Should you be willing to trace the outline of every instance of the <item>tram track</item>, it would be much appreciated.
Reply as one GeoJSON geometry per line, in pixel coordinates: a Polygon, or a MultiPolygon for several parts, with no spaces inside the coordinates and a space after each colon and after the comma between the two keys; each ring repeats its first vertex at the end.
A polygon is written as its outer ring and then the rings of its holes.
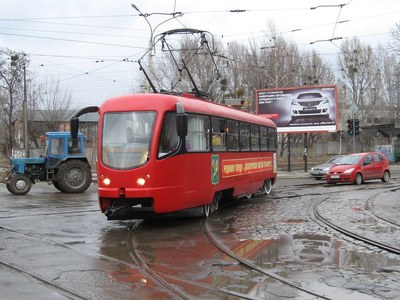
{"type": "Polygon", "coordinates": [[[192,299],[182,292],[173,285],[169,283],[161,276],[150,268],[137,252],[130,241],[135,238],[136,231],[139,227],[143,220],[140,220],[134,225],[130,227],[128,238],[127,247],[130,255],[134,262],[140,266],[144,272],[160,286],[161,286],[167,290],[171,296],[172,296],[176,299],[185,299],[190,300],[188,299],[192,299]]]}
{"type": "MultiPolygon", "coordinates": [[[[63,242],[58,239],[41,235],[39,233],[25,232],[21,230],[0,226],[0,228],[6,230],[32,238],[39,240],[50,245],[67,248],[98,259],[100,261],[107,261],[122,265],[129,269],[138,268],[146,275],[147,280],[155,282],[159,288],[174,299],[193,299],[192,295],[181,288],[181,284],[195,288],[211,291],[215,294],[221,295],[221,298],[236,299],[247,299],[251,300],[260,299],[251,295],[230,290],[229,286],[220,287],[205,283],[199,280],[196,281],[167,272],[152,269],[152,266],[147,264],[146,256],[143,256],[143,252],[137,252],[135,245],[132,241],[136,238],[137,231],[140,230],[142,221],[130,223],[132,227],[127,227],[128,231],[126,238],[126,250],[129,254],[131,259],[120,259],[107,254],[103,254],[77,246],[68,242],[63,242]]],[[[260,278],[264,277],[276,280],[280,282],[284,285],[293,285],[293,289],[298,290],[299,285],[256,266],[253,267],[251,262],[244,258],[231,256],[232,252],[226,248],[219,249],[218,244],[218,239],[214,237],[208,227],[206,219],[203,219],[199,225],[204,235],[214,247],[218,249],[225,256],[229,256],[238,262],[241,267],[245,267],[261,274],[260,278]],[[210,238],[214,240],[214,244],[210,238]]],[[[84,292],[77,292],[62,283],[53,282],[39,273],[31,272],[26,268],[22,267],[20,269],[18,264],[8,264],[0,258],[0,264],[7,268],[9,266],[17,272],[33,278],[57,290],[68,298],[73,299],[88,299],[93,298],[84,292]],[[39,274],[38,278],[34,277],[39,274]]],[[[29,216],[44,216],[68,214],[74,213],[78,214],[83,212],[65,211],[66,212],[46,213],[38,213],[29,216]]],[[[302,292],[319,299],[332,299],[311,291],[307,292],[305,289],[302,292]]],[[[373,207],[374,196],[371,196],[365,206],[373,207]]],[[[143,242],[138,239],[137,243],[143,242]]],[[[92,213],[90,209],[87,213],[92,213]]],[[[164,241],[162,237],[160,241],[164,241]]],[[[169,240],[166,237],[165,241],[169,240]]],[[[180,252],[177,252],[178,257],[180,252]]],[[[26,215],[20,217],[26,217],[26,215]]]]}
{"type": "MultiPolygon", "coordinates": [[[[357,233],[335,223],[329,220],[322,215],[319,210],[318,207],[332,198],[328,197],[316,203],[313,209],[313,214],[319,221],[342,234],[355,240],[363,242],[368,245],[376,247],[379,249],[386,251],[393,254],[400,255],[400,248],[389,244],[378,241],[375,239],[367,237],[365,232],[361,233],[357,233]]],[[[370,211],[371,207],[371,203],[375,198],[379,194],[377,194],[368,198],[365,204],[366,210],[370,211]]],[[[393,223],[378,217],[371,213],[371,215],[382,220],[383,221],[389,223],[393,226],[400,228],[399,224],[393,224],[393,223]]]]}
{"type": "MultiPolygon", "coordinates": [[[[371,197],[366,201],[365,205],[365,209],[368,211],[377,218],[392,225],[398,228],[400,228],[400,223],[389,219],[380,215],[375,211],[374,206],[375,201],[378,195],[378,194],[371,197]]],[[[392,189],[384,193],[393,192],[399,190],[399,188],[395,188],[397,189],[392,189]]]]}
{"type": "MultiPolygon", "coordinates": [[[[260,300],[264,298],[231,290],[228,286],[224,287],[220,287],[213,285],[207,284],[201,281],[195,281],[160,271],[157,271],[147,264],[146,259],[134,246],[133,244],[128,248],[132,258],[146,273],[150,277],[155,281],[175,295],[176,298],[183,299],[193,299],[193,295],[187,295],[178,288],[179,283],[199,288],[226,296],[230,299],[234,298],[252,300],[260,300]]],[[[322,294],[302,287],[298,284],[273,273],[267,271],[261,268],[247,260],[237,255],[220,243],[216,239],[208,228],[207,223],[207,219],[203,219],[199,225],[206,241],[214,247],[213,257],[229,257],[235,262],[226,265],[225,267],[233,266],[240,269],[244,268],[243,272],[251,271],[261,275],[258,280],[262,281],[262,276],[269,280],[274,280],[285,286],[296,291],[287,296],[289,298],[298,297],[300,292],[306,300],[308,296],[317,299],[333,299],[322,294]]],[[[135,241],[136,232],[140,227],[140,223],[131,228],[129,240],[135,241]]],[[[272,293],[269,297],[276,297],[283,299],[287,297],[281,295],[279,296],[272,293]]],[[[236,271],[240,273],[242,271],[236,271]]]]}
{"type": "MultiPolygon", "coordinates": [[[[120,264],[129,269],[135,269],[139,268],[147,282],[153,282],[170,296],[167,298],[178,299],[193,299],[191,296],[184,293],[177,287],[179,282],[209,291],[213,291],[225,295],[229,298],[245,299],[252,300],[258,299],[237,292],[194,281],[168,274],[159,274],[150,268],[142,258],[138,255],[131,242],[135,237],[136,231],[144,220],[140,220],[137,222],[131,222],[129,227],[127,228],[129,232],[127,236],[126,246],[132,262],[115,258],[111,256],[84,250],[77,246],[82,243],[61,242],[60,240],[44,236],[40,234],[32,232],[26,232],[4,225],[0,225],[0,229],[11,233],[21,238],[24,237],[31,240],[35,240],[43,245],[72,250],[93,258],[120,264]]],[[[70,299],[91,299],[86,293],[82,294],[62,284],[55,283],[51,277],[41,276],[42,274],[16,262],[9,263],[7,260],[0,258],[0,266],[9,269],[22,275],[25,277],[29,277],[52,290],[57,291],[70,299]]],[[[0,219],[8,219],[12,218],[17,219],[21,217],[41,217],[62,215],[79,214],[83,211],[65,211],[61,212],[39,213],[24,215],[2,216],[0,219]]],[[[87,213],[93,213],[92,209],[84,212],[87,213]]]]}
{"type": "MultiPolygon", "coordinates": [[[[137,228],[139,227],[143,220],[139,220],[138,222],[132,222],[128,229],[129,231],[127,244],[128,250],[134,262],[129,262],[106,255],[86,251],[79,249],[72,244],[67,242],[65,243],[49,238],[44,238],[38,234],[26,233],[10,228],[0,226],[0,229],[32,239],[33,239],[58,247],[60,247],[75,251],[94,258],[119,264],[128,268],[136,269],[138,265],[141,269],[141,272],[147,276],[146,281],[148,282],[153,281],[167,292],[172,299],[178,299],[189,300],[191,298],[181,292],[172,285],[167,282],[155,272],[151,270],[129,245],[130,245],[129,241],[134,235],[137,228]]],[[[26,268],[15,263],[7,263],[0,257],[0,265],[14,272],[21,274],[26,277],[30,278],[51,289],[56,291],[70,299],[79,300],[83,299],[87,300],[93,297],[78,292],[72,289],[63,286],[63,285],[55,283],[51,280],[47,279],[43,276],[37,275],[39,273],[32,271],[28,271],[26,268]]],[[[99,300],[103,297],[99,296],[99,300]]]]}
{"type": "Polygon", "coordinates": [[[237,261],[241,264],[254,271],[258,272],[263,275],[278,281],[290,287],[307,294],[313,296],[317,297],[319,299],[333,299],[314,291],[306,289],[302,287],[298,284],[271,272],[266,271],[265,269],[261,268],[248,260],[236,254],[224,245],[218,241],[216,237],[212,234],[208,227],[207,223],[205,219],[203,219],[202,224],[202,229],[205,235],[210,242],[218,249],[225,254],[237,261]]]}
{"type": "MultiPolygon", "coordinates": [[[[107,261],[120,264],[128,268],[139,268],[147,282],[152,281],[161,288],[173,299],[181,299],[186,300],[193,299],[193,297],[183,292],[179,288],[179,283],[203,289],[206,291],[212,291],[226,296],[230,299],[234,298],[252,300],[260,300],[260,298],[250,296],[221,287],[217,287],[197,281],[190,280],[173,275],[152,270],[147,264],[145,259],[138,254],[131,241],[135,240],[135,235],[143,220],[136,222],[132,222],[128,228],[129,233],[127,237],[127,250],[133,262],[129,262],[106,255],[82,250],[67,242],[61,242],[52,238],[44,237],[34,233],[26,233],[12,228],[8,228],[0,225],[0,229],[22,236],[42,242],[53,246],[60,247],[78,252],[88,256],[107,261]]],[[[26,277],[29,277],[52,289],[60,293],[70,299],[90,299],[91,297],[64,286],[62,284],[58,284],[34,271],[30,271],[25,267],[14,263],[10,264],[0,258],[0,265],[13,271],[21,274],[26,277]]]]}
{"type": "MultiPolygon", "coordinates": [[[[240,299],[255,300],[259,300],[259,298],[252,297],[242,293],[240,293],[223,288],[214,286],[197,281],[190,280],[172,275],[152,270],[150,266],[146,262],[131,243],[129,249],[131,256],[137,264],[141,266],[148,276],[152,278],[155,281],[161,286],[169,290],[174,298],[185,299],[194,299],[191,296],[184,293],[176,288],[177,282],[183,283],[195,287],[202,288],[208,291],[216,292],[227,296],[236,298],[240,299]],[[172,282],[174,283],[169,283],[168,280],[172,282]]],[[[134,240],[136,232],[142,222],[138,222],[137,226],[132,226],[130,229],[130,240],[134,240]]]]}
{"type": "Polygon", "coordinates": [[[2,261],[0,261],[0,266],[12,272],[15,272],[21,274],[26,277],[34,280],[47,287],[56,291],[69,299],[78,300],[82,299],[83,300],[87,299],[86,297],[76,292],[66,289],[59,285],[55,284],[50,281],[43,278],[31,272],[24,271],[24,270],[15,266],[6,263],[2,261]]]}
{"type": "Polygon", "coordinates": [[[91,209],[89,210],[84,210],[76,211],[70,210],[72,211],[54,212],[38,213],[20,214],[16,214],[4,216],[0,216],[0,220],[3,219],[13,219],[18,218],[33,217],[42,216],[44,217],[49,216],[62,215],[66,215],[88,213],[97,213],[98,215],[98,209],[91,209]]]}

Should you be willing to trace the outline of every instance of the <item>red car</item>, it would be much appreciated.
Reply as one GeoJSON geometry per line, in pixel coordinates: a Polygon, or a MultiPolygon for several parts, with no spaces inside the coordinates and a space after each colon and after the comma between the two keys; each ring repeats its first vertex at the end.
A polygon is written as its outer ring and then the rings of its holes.
{"type": "Polygon", "coordinates": [[[345,156],[335,163],[329,170],[326,175],[326,181],[328,184],[345,183],[349,183],[360,184],[367,180],[380,179],[384,182],[388,182],[390,179],[390,173],[388,161],[383,154],[375,152],[370,152],[366,153],[356,153],[345,156]]]}

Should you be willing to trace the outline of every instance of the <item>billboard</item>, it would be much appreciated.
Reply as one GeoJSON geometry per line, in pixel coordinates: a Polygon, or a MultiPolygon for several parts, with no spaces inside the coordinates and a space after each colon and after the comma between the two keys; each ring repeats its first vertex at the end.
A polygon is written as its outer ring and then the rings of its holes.
{"type": "Polygon", "coordinates": [[[277,126],[278,132],[283,133],[325,132],[337,130],[337,110],[338,106],[337,93],[337,87],[334,85],[325,85],[323,86],[291,87],[287,88],[265,89],[256,90],[256,111],[258,115],[264,116],[273,120],[277,126]]]}

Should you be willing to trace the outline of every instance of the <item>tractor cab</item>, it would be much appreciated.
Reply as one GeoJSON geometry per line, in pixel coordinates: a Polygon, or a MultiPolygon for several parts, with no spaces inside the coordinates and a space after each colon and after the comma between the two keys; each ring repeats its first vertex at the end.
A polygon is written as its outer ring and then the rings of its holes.
{"type": "Polygon", "coordinates": [[[46,148],[45,152],[46,158],[46,165],[47,169],[53,169],[57,167],[60,163],[68,159],[73,158],[79,158],[85,156],[84,143],[84,137],[82,133],[78,133],[77,139],[72,139],[69,132],[47,132],[46,135],[46,148]]]}
{"type": "Polygon", "coordinates": [[[72,139],[69,132],[48,132],[46,135],[47,144],[46,142],[46,156],[50,158],[51,157],[56,157],[64,160],[68,157],[75,156],[84,156],[84,137],[82,133],[78,133],[77,139],[72,139]]]}

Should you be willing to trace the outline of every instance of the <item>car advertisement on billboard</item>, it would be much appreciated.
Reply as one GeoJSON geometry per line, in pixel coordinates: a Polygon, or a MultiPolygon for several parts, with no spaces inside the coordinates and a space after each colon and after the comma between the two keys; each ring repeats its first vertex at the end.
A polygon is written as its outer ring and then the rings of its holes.
{"type": "Polygon", "coordinates": [[[256,90],[256,108],[257,114],[267,117],[273,120],[277,126],[278,132],[283,133],[325,132],[330,131],[337,131],[337,87],[334,85],[326,85],[324,86],[318,86],[296,87],[272,89],[264,89],[256,90]]]}

